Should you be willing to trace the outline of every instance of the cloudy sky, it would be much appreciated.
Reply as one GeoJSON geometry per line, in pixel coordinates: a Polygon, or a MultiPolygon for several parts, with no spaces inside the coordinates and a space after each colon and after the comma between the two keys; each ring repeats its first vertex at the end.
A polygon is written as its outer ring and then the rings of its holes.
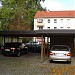
{"type": "Polygon", "coordinates": [[[0,6],[2,6],[1,3],[0,6]]]}
{"type": "MultiPolygon", "coordinates": [[[[45,0],[44,4],[43,2],[40,2],[43,8],[44,7],[45,9],[45,7],[50,10],[52,11],[59,10],[75,10],[75,0],[45,0]]],[[[1,3],[0,5],[1,7],[1,3]]]]}
{"type": "Polygon", "coordinates": [[[59,10],[75,10],[75,0],[45,0],[44,4],[42,1],[41,3],[42,7],[44,7],[45,9],[45,7],[50,10],[52,11],[59,10]]]}
{"type": "Polygon", "coordinates": [[[1,3],[0,5],[1,7],[1,3]]]}
{"type": "Polygon", "coordinates": [[[2,6],[1,3],[0,1],[0,6],[2,6]]]}

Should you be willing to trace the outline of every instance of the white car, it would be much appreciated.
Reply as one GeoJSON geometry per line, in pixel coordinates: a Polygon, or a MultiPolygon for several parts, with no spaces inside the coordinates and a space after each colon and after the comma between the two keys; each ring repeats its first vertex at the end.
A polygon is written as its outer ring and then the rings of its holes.
{"type": "Polygon", "coordinates": [[[71,52],[69,46],[65,45],[55,45],[51,48],[49,56],[50,63],[52,61],[65,61],[71,63],[71,52]]]}

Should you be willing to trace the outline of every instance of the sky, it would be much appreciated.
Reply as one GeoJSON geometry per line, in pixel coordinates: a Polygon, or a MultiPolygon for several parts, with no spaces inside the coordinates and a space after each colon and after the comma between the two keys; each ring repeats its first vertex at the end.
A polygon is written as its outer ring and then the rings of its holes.
{"type": "Polygon", "coordinates": [[[45,8],[45,6],[48,10],[52,11],[63,10],[75,10],[75,0],[45,0],[45,2],[40,1],[42,2],[40,2],[43,8],[45,8]]]}
{"type": "Polygon", "coordinates": [[[0,5],[1,7],[1,3],[0,5]]]}
{"type": "MultiPolygon", "coordinates": [[[[45,0],[45,2],[40,1],[42,2],[40,2],[43,8],[45,8],[45,7],[49,10],[53,11],[60,10],[75,10],[75,0],[45,0]]],[[[0,2],[0,6],[3,6],[1,4],[0,2]]]]}
{"type": "Polygon", "coordinates": [[[2,6],[1,3],[0,6],[2,6]]]}
{"type": "Polygon", "coordinates": [[[2,6],[0,1],[0,8],[2,6]]]}

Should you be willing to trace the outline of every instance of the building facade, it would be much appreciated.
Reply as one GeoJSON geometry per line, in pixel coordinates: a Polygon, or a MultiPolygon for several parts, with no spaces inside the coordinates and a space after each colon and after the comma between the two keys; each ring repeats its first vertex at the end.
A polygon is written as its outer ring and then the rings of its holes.
{"type": "Polygon", "coordinates": [[[70,10],[72,11],[39,11],[35,14],[34,19],[34,30],[47,29],[75,29],[75,10],[70,10]]]}
{"type": "Polygon", "coordinates": [[[43,29],[75,29],[75,10],[73,11],[39,11],[35,14],[34,19],[34,30],[43,29]]]}

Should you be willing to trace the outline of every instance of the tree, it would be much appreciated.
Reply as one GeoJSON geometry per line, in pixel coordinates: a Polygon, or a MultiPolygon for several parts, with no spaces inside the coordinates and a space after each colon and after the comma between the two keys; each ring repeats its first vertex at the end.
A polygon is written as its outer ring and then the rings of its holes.
{"type": "Polygon", "coordinates": [[[2,4],[2,8],[0,12],[1,12],[0,17],[1,15],[1,26],[0,26],[2,29],[3,30],[28,30],[32,29],[33,24],[33,20],[35,13],[39,10],[46,10],[42,8],[40,4],[40,1],[42,0],[1,0],[2,4]]]}

